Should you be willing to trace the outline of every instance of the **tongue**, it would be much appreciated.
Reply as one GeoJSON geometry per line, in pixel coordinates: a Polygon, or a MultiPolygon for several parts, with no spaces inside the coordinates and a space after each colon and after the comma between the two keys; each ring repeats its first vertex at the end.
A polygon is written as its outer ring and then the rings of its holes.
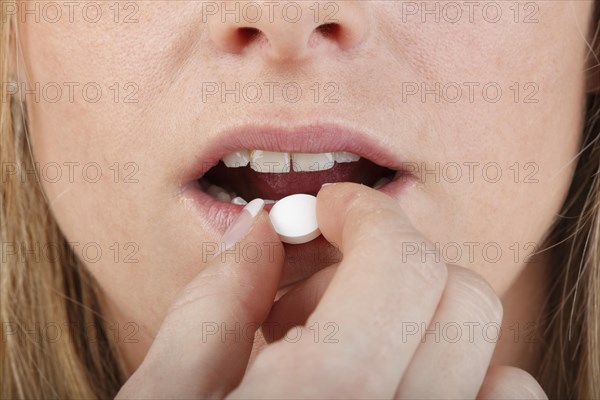
{"type": "Polygon", "coordinates": [[[256,172],[249,167],[237,168],[228,168],[221,162],[207,173],[204,178],[216,185],[220,186],[229,191],[235,192],[239,196],[247,200],[259,197],[265,199],[278,200],[289,195],[300,193],[316,195],[323,183],[344,182],[353,182],[373,186],[379,179],[393,172],[389,169],[380,166],[362,157],[359,161],[350,163],[337,163],[329,170],[313,172],[263,173],[256,172]]]}

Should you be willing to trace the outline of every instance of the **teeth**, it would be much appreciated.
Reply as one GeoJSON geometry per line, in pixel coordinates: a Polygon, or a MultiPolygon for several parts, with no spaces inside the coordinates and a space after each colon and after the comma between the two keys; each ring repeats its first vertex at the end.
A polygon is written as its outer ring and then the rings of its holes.
{"type": "Polygon", "coordinates": [[[246,167],[249,163],[250,159],[250,155],[248,150],[240,150],[231,153],[225,156],[222,160],[226,166],[231,168],[246,167]]]}
{"type": "Polygon", "coordinates": [[[391,179],[384,177],[383,177],[376,182],[373,187],[374,189],[378,189],[391,182],[391,179]]]}
{"type": "Polygon", "coordinates": [[[320,153],[313,154],[311,153],[295,153],[275,152],[260,150],[250,150],[244,149],[227,154],[222,160],[227,167],[232,168],[245,167],[249,165],[253,170],[263,173],[289,173],[293,167],[293,171],[300,172],[323,171],[333,168],[336,163],[344,163],[355,162],[359,160],[361,156],[348,152],[320,153]]]}
{"type": "MultiPolygon", "coordinates": [[[[234,197],[231,201],[232,204],[239,205],[245,205],[249,203],[244,199],[240,197],[234,197]]],[[[274,200],[265,199],[264,201],[266,205],[270,204],[274,204],[277,202],[274,200]]]]}
{"type": "Polygon", "coordinates": [[[291,155],[293,170],[296,172],[321,171],[327,170],[333,168],[335,162],[334,157],[334,153],[320,153],[316,154],[302,153],[294,153],[291,155]]]}
{"type": "Polygon", "coordinates": [[[349,152],[335,152],[334,154],[335,162],[340,163],[344,163],[355,162],[359,160],[360,156],[357,155],[349,152]]]}
{"type": "Polygon", "coordinates": [[[290,172],[290,153],[272,152],[260,150],[253,150],[251,156],[250,167],[255,171],[265,173],[286,173],[290,172]]]}
{"type": "Polygon", "coordinates": [[[219,186],[215,185],[210,185],[206,190],[207,193],[212,196],[223,202],[231,202],[232,198],[231,194],[230,194],[224,189],[219,186]]]}
{"type": "Polygon", "coordinates": [[[224,190],[224,189],[216,185],[210,185],[205,189],[208,194],[214,197],[217,197],[218,194],[225,191],[224,190]]]}
{"type": "Polygon", "coordinates": [[[222,202],[226,203],[231,201],[231,197],[228,193],[224,192],[222,192],[217,195],[217,199],[222,202]]]}
{"type": "Polygon", "coordinates": [[[248,202],[242,198],[240,197],[236,197],[231,200],[232,205],[233,204],[238,205],[246,205],[248,202]]]}

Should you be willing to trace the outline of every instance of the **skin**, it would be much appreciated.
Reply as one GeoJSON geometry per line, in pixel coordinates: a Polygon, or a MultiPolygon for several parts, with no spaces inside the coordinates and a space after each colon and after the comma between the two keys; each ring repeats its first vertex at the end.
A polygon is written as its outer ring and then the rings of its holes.
{"type": "MultiPolygon", "coordinates": [[[[458,24],[403,15],[401,2],[338,2],[337,22],[348,35],[324,37],[311,17],[292,24],[279,17],[272,23],[221,23],[218,15],[202,18],[202,2],[152,2],[139,2],[135,23],[114,23],[115,13],[105,3],[99,23],[89,23],[76,10],[74,22],[22,21],[18,25],[23,60],[21,72],[29,84],[56,82],[64,89],[59,102],[27,98],[33,151],[41,166],[55,162],[63,166],[61,180],[41,179],[53,213],[68,240],[82,245],[97,242],[104,252],[96,262],[83,261],[102,287],[105,316],[114,326],[131,377],[124,394],[162,393],[166,396],[210,394],[226,395],[244,379],[234,397],[304,393],[315,397],[336,393],[383,397],[431,395],[422,380],[435,375],[455,396],[493,396],[508,382],[525,382],[522,386],[538,396],[541,390],[524,371],[502,367],[487,369],[489,365],[509,365],[533,372],[539,355],[531,328],[542,311],[546,287],[547,253],[529,259],[532,244],[540,249],[569,188],[580,140],[585,89],[585,55],[592,1],[537,3],[536,23],[523,23],[524,8],[516,24],[511,4],[502,4],[502,19],[494,24],[484,19],[479,7],[469,23],[468,10],[458,24]],[[224,128],[254,121],[287,125],[333,121],[364,130],[406,161],[431,169],[454,162],[462,165],[462,179],[452,183],[454,173],[426,176],[391,199],[370,189],[336,185],[319,193],[319,223],[326,239],[339,245],[344,261],[307,278],[296,291],[279,290],[278,272],[326,262],[290,248],[278,261],[262,259],[262,266],[236,266],[236,274],[204,281],[210,272],[235,268],[206,260],[199,244],[218,241],[224,230],[213,229],[181,192],[182,177],[196,161],[197,154],[224,128]],[[253,366],[243,375],[250,347],[217,341],[206,347],[193,340],[203,321],[222,321],[226,316],[251,323],[288,318],[298,322],[335,321],[339,328],[340,345],[327,346],[278,342],[268,346],[260,334],[252,354],[253,366]],[[498,344],[479,339],[464,348],[444,340],[438,343],[393,340],[402,322],[427,322],[431,321],[502,321],[503,335],[498,344]],[[202,82],[298,82],[310,95],[293,104],[278,98],[273,102],[201,100],[202,82]],[[477,82],[472,102],[464,84],[461,101],[451,103],[417,95],[401,98],[407,83],[477,82]],[[444,248],[461,248],[462,257],[450,253],[440,261],[417,251],[396,270],[387,265],[407,252],[396,244],[425,242],[444,248]],[[381,376],[364,384],[364,393],[354,390],[361,366],[384,348],[393,356],[376,360],[381,376]],[[339,103],[315,102],[309,89],[316,82],[335,82],[339,103]],[[263,32],[256,40],[241,44],[232,40],[231,29],[249,26],[263,32]],[[98,102],[85,101],[80,88],[87,82],[98,82],[105,91],[98,102]],[[83,180],[81,165],[98,162],[103,176],[94,183],[83,180]],[[495,81],[504,93],[496,104],[484,99],[481,87],[495,81]],[[182,288],[194,281],[191,304],[176,307],[182,288]],[[244,278],[261,284],[260,294],[243,292],[244,278]],[[346,359],[349,373],[340,378],[333,360],[346,359]],[[497,260],[481,251],[487,243],[503,251],[497,260]],[[480,167],[491,162],[498,163],[503,178],[492,183],[496,170],[480,167]],[[78,82],[73,101],[69,101],[64,82],[78,82]],[[219,364],[231,374],[217,378],[207,373],[219,364]],[[68,179],[68,162],[79,162],[73,179],[68,179]],[[136,103],[123,102],[132,89],[137,86],[136,103]],[[458,368],[455,376],[443,375],[444,365],[458,368]],[[379,328],[364,330],[364,320],[376,321],[379,328]],[[298,363],[272,371],[281,360],[298,363]],[[126,263],[124,257],[133,250],[137,263],[126,263]],[[384,222],[373,209],[383,209],[389,218],[384,222]],[[119,83],[118,103],[109,86],[119,83]],[[479,163],[470,179],[467,163],[479,163]],[[290,376],[311,385],[295,387],[290,376]],[[472,258],[466,244],[475,242],[472,258]],[[133,330],[135,342],[123,338],[133,330]],[[275,295],[283,300],[271,309],[275,295]],[[498,297],[504,306],[503,319],[499,310],[498,297]],[[521,92],[515,101],[515,81],[521,92]],[[344,218],[353,212],[358,222],[344,218]],[[115,257],[114,242],[121,251],[115,257]]],[[[276,240],[263,215],[250,234],[257,244],[276,240]]]]}

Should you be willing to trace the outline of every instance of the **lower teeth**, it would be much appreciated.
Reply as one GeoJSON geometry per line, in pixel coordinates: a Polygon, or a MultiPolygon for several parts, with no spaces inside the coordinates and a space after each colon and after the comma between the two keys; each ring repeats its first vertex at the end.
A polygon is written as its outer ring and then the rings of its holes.
{"type": "Polygon", "coordinates": [[[247,201],[240,197],[234,197],[231,201],[232,204],[239,205],[246,205],[248,203],[247,201]]]}
{"type": "MultiPolygon", "coordinates": [[[[200,182],[201,187],[206,193],[220,201],[226,203],[230,203],[236,205],[245,205],[249,202],[239,196],[234,192],[230,192],[219,186],[214,184],[212,184],[204,179],[201,179],[200,182]]],[[[383,177],[376,182],[373,186],[374,189],[379,189],[393,180],[387,177],[383,177]]],[[[275,200],[265,199],[264,201],[266,205],[277,203],[275,200]]]]}
{"type": "Polygon", "coordinates": [[[236,194],[231,192],[227,192],[226,190],[219,186],[211,184],[205,189],[206,193],[219,200],[219,201],[226,202],[231,202],[233,198],[236,198],[236,194]]]}
{"type": "Polygon", "coordinates": [[[384,177],[380,179],[373,185],[373,188],[377,190],[379,189],[390,182],[391,182],[391,179],[387,177],[384,177]]]}
{"type": "MultiPolygon", "coordinates": [[[[234,192],[230,192],[219,186],[202,179],[200,183],[203,190],[212,197],[222,202],[226,203],[230,203],[236,205],[245,205],[249,203],[244,198],[240,197],[234,192]]],[[[276,200],[264,200],[266,204],[275,204],[276,200]]]]}

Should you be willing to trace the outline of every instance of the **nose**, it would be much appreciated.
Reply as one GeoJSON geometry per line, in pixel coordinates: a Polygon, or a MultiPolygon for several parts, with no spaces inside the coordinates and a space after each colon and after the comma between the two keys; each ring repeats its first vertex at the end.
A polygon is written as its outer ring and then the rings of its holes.
{"type": "Polygon", "coordinates": [[[363,1],[274,1],[242,1],[210,2],[211,7],[203,10],[210,37],[215,46],[222,51],[237,54],[247,51],[255,51],[272,61],[279,62],[299,61],[316,54],[323,49],[334,49],[348,51],[363,41],[369,30],[368,18],[363,1]]]}

